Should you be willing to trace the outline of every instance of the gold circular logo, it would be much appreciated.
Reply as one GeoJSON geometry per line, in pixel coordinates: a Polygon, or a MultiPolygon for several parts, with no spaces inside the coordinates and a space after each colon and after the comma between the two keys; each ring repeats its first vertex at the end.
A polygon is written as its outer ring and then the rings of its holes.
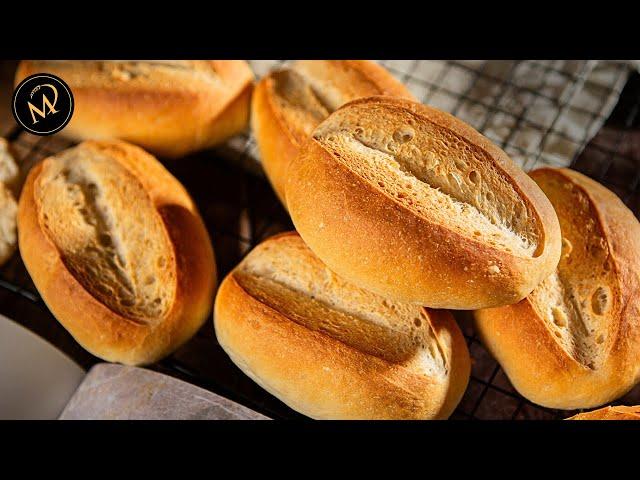
{"type": "Polygon", "coordinates": [[[54,75],[46,73],[39,73],[26,78],[16,87],[13,97],[13,114],[16,120],[24,129],[33,134],[42,136],[51,135],[63,129],[70,121],[73,114],[74,104],[72,92],[66,83],[60,78],[54,75]]]}

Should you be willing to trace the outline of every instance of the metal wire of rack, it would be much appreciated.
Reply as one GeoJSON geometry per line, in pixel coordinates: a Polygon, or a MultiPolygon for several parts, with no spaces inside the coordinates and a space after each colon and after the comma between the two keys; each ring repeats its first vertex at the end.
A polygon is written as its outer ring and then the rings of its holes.
{"type": "MultiPolygon", "coordinates": [[[[234,267],[254,245],[273,234],[294,228],[289,218],[256,166],[254,141],[250,136],[239,136],[224,147],[165,164],[185,186],[199,207],[214,244],[220,279],[234,267]]],[[[584,142],[570,161],[571,167],[591,176],[616,192],[638,216],[640,211],[640,76],[634,73],[627,82],[616,107],[604,126],[590,142],[590,132],[581,132],[584,142]]],[[[228,358],[216,341],[210,320],[192,340],[168,358],[151,368],[191,382],[234,400],[273,418],[303,418],[247,378],[228,358]]],[[[473,358],[472,374],[467,391],[451,419],[565,419],[574,413],[543,408],[526,400],[515,391],[503,371],[483,347],[473,332],[468,312],[456,312],[457,316],[473,358]]],[[[38,294],[17,253],[0,271],[0,312],[21,323],[60,348],[86,368],[100,361],[81,348],[53,317],[38,294]]],[[[72,145],[60,136],[35,137],[16,128],[8,136],[24,171],[45,157],[72,145]]],[[[506,91],[496,92],[490,105],[475,98],[470,86],[459,95],[450,111],[455,114],[481,101],[486,114],[475,126],[486,134],[494,116],[504,114],[501,103],[506,91]]],[[[432,103],[438,92],[448,92],[445,69],[436,79],[419,81],[428,86],[421,100],[432,103]]],[[[560,117],[573,108],[569,103],[556,102],[557,108],[538,146],[550,141],[548,136],[558,133],[554,127],[560,117]]],[[[409,86],[415,79],[416,63],[400,70],[391,63],[386,66],[409,86]]],[[[531,151],[514,143],[508,134],[499,143],[511,156],[522,148],[521,154],[531,157],[531,151]]],[[[521,63],[513,62],[504,69],[505,88],[520,88],[512,76],[521,63]]],[[[541,164],[553,164],[542,148],[525,162],[529,169],[541,164]]],[[[486,65],[472,71],[473,85],[494,75],[486,65]]],[[[591,66],[583,64],[573,73],[575,82],[586,83],[591,66]]],[[[640,403],[640,387],[636,389],[616,403],[640,403]]],[[[529,105],[533,105],[536,95],[545,93],[525,86],[523,92],[530,94],[529,105]]],[[[529,122],[524,107],[521,116],[515,118],[516,126],[529,122]]],[[[539,69],[548,73],[555,72],[548,64],[540,63],[539,69]]],[[[446,62],[449,69],[466,64],[457,62],[446,62]]],[[[591,123],[604,119],[593,113],[591,123]]]]}
{"type": "MultiPolygon", "coordinates": [[[[625,83],[630,67],[626,62],[569,61],[531,61],[527,60],[499,61],[466,60],[434,61],[397,61],[379,60],[381,64],[408,87],[417,99],[424,103],[452,113],[471,125],[503,148],[517,164],[527,171],[544,165],[557,166],[568,166],[572,159],[581,152],[609,115],[625,83]]],[[[230,147],[235,160],[251,171],[260,172],[257,149],[253,138],[249,133],[231,140],[230,147]]],[[[285,66],[290,61],[251,61],[255,73],[260,76],[270,69],[285,66]]]]}

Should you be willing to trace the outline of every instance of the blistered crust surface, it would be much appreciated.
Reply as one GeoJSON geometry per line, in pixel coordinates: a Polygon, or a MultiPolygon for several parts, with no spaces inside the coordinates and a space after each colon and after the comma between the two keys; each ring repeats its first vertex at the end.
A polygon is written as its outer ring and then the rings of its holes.
{"type": "Polygon", "coordinates": [[[144,323],[155,323],[165,316],[171,307],[176,293],[176,270],[173,250],[162,220],[147,193],[135,176],[113,158],[97,149],[80,146],[63,152],[46,160],[37,181],[35,192],[39,221],[49,239],[55,244],[65,265],[78,281],[98,300],[119,314],[144,323]]]}
{"type": "Polygon", "coordinates": [[[541,241],[541,226],[533,209],[495,165],[488,154],[457,134],[405,108],[370,102],[350,104],[334,113],[329,120],[321,124],[314,132],[314,139],[341,163],[373,186],[417,214],[445,225],[462,235],[484,241],[494,247],[518,256],[536,257],[541,241]]]}
{"type": "Polygon", "coordinates": [[[234,271],[234,276],[240,285],[256,298],[312,331],[319,331],[352,347],[390,362],[415,368],[425,374],[433,376],[445,376],[448,368],[446,356],[433,329],[427,310],[418,306],[389,300],[348,283],[333,273],[313,255],[298,236],[279,237],[277,242],[266,242],[256,247],[234,271]]]}
{"type": "Polygon", "coordinates": [[[531,293],[530,300],[557,340],[568,354],[587,368],[597,369],[605,359],[612,336],[611,326],[615,324],[615,313],[619,310],[617,280],[609,245],[594,206],[585,191],[562,176],[552,173],[534,177],[556,209],[562,232],[562,254],[557,270],[531,293]]]}

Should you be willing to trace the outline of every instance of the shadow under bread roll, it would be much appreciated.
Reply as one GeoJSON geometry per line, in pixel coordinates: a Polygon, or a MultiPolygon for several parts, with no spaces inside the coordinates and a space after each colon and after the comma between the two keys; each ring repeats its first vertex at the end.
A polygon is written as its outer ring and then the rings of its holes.
{"type": "Polygon", "coordinates": [[[338,109],[319,125],[289,166],[286,193],[289,210],[296,229],[313,252],[334,271],[355,284],[386,297],[436,308],[471,309],[509,304],[521,300],[555,269],[559,259],[561,239],[557,217],[550,203],[540,189],[505,153],[468,125],[445,112],[405,99],[378,96],[353,101],[338,109]]]}
{"type": "Polygon", "coordinates": [[[88,141],[43,160],[30,171],[19,201],[18,214],[18,232],[20,253],[34,284],[52,313],[80,344],[92,354],[109,361],[135,365],[152,363],[167,355],[191,337],[203,323],[210,312],[216,276],[213,250],[207,231],[195,205],[182,185],[153,157],[138,147],[119,141],[88,141]]]}
{"type": "Polygon", "coordinates": [[[72,119],[62,133],[75,140],[98,139],[122,139],[136,144],[160,156],[173,158],[216,145],[245,129],[249,119],[250,99],[254,76],[246,62],[237,60],[203,60],[193,61],[143,60],[121,61],[29,61],[20,62],[15,77],[16,85],[29,75],[45,72],[61,77],[69,86],[74,96],[75,107],[72,119]]]}
{"type": "Polygon", "coordinates": [[[349,101],[366,96],[379,95],[397,96],[414,99],[409,90],[383,67],[371,61],[345,60],[307,60],[294,62],[291,66],[269,73],[257,84],[252,101],[252,127],[260,151],[261,163],[276,193],[285,206],[285,183],[288,163],[296,156],[301,145],[319,123],[340,106],[349,101]]]}
{"type": "Polygon", "coordinates": [[[588,412],[581,413],[568,418],[565,420],[640,420],[640,406],[608,406],[606,407],[588,412]]]}
{"type": "Polygon", "coordinates": [[[640,225],[634,215],[613,192],[583,175],[568,169],[545,169],[531,171],[531,176],[541,187],[556,208],[563,236],[563,250],[558,269],[540,284],[527,298],[515,305],[477,311],[475,327],[484,344],[501,365],[517,390],[532,402],[551,408],[570,409],[590,408],[612,401],[625,393],[640,381],[640,225]]]}
{"type": "Polygon", "coordinates": [[[414,305],[391,301],[352,285],[330,271],[307,247],[296,232],[274,236],[259,244],[223,281],[218,292],[214,309],[216,334],[219,342],[237,366],[261,386],[298,412],[317,419],[444,419],[450,415],[464,393],[470,374],[470,361],[466,343],[458,326],[449,312],[431,310],[414,305]]]}

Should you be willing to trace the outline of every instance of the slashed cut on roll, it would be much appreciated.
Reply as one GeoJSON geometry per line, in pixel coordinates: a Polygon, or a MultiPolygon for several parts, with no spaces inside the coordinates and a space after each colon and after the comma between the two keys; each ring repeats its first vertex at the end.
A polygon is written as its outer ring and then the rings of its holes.
{"type": "Polygon", "coordinates": [[[460,329],[449,312],[432,310],[387,299],[357,287],[332,272],[313,254],[298,235],[292,232],[273,237],[258,245],[222,282],[215,302],[215,327],[218,341],[238,367],[265,389],[299,412],[317,419],[443,419],[451,414],[466,388],[470,371],[469,353],[460,329]]]}
{"type": "Polygon", "coordinates": [[[273,71],[262,78],[256,87],[252,101],[252,127],[260,152],[261,162],[270,181],[282,203],[286,206],[284,190],[288,164],[298,153],[300,146],[322,120],[346,102],[366,96],[385,95],[414,98],[408,89],[383,67],[371,61],[353,60],[301,60],[279,70],[273,71]]]}
{"type": "Polygon", "coordinates": [[[562,232],[562,256],[557,270],[543,281],[526,299],[514,305],[475,312],[476,328],[485,345],[501,365],[518,391],[529,400],[547,407],[565,409],[592,408],[614,400],[624,394],[640,381],[640,225],[634,215],[615,194],[593,180],[573,170],[543,168],[530,173],[553,203],[558,214],[562,232]]]}
{"type": "Polygon", "coordinates": [[[105,360],[127,364],[149,364],[170,353],[192,336],[202,324],[210,312],[215,281],[215,266],[212,246],[206,229],[195,205],[182,185],[153,157],[138,147],[119,141],[88,141],[43,160],[30,171],[19,201],[18,228],[20,253],[35,285],[51,312],[81,345],[93,354],[105,360]]]}
{"type": "Polygon", "coordinates": [[[526,296],[537,284],[554,270],[560,255],[560,235],[557,217],[550,203],[537,185],[509,159],[505,153],[468,125],[445,112],[404,99],[385,97],[372,97],[347,103],[319,125],[289,167],[286,194],[290,213],[297,230],[316,255],[332,269],[349,281],[387,297],[437,308],[470,309],[514,303],[526,296]]]}

